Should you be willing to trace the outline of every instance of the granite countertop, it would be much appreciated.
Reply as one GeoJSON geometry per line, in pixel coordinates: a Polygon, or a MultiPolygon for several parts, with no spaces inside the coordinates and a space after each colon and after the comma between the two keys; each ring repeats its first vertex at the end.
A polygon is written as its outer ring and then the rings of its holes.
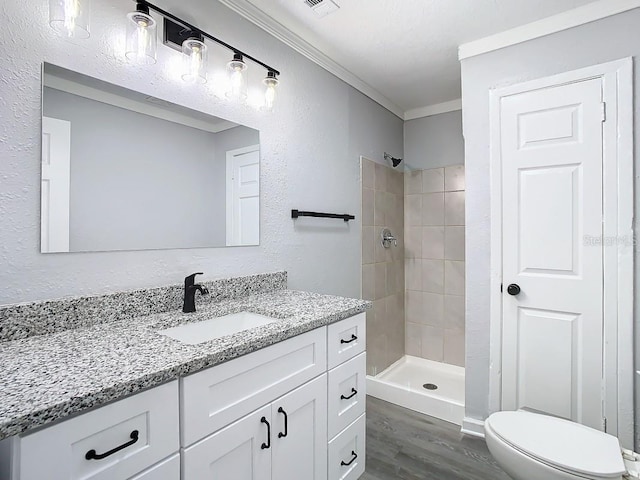
{"type": "Polygon", "coordinates": [[[3,372],[0,381],[0,440],[143,390],[224,362],[322,326],[327,325],[364,311],[371,306],[368,301],[288,290],[280,290],[200,305],[197,313],[185,314],[180,311],[158,313],[0,343],[0,364],[3,372]],[[242,311],[248,311],[280,319],[273,323],[197,345],[187,345],[158,333],[161,329],[242,311]]]}

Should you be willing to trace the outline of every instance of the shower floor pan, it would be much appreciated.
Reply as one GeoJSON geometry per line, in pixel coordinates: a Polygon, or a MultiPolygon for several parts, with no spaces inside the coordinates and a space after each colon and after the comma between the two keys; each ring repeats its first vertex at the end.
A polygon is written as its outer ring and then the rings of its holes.
{"type": "Polygon", "coordinates": [[[461,426],[464,415],[464,368],[452,365],[431,361],[416,357],[405,356],[376,376],[367,376],[367,393],[372,396],[418,412],[456,424],[461,426]]]}

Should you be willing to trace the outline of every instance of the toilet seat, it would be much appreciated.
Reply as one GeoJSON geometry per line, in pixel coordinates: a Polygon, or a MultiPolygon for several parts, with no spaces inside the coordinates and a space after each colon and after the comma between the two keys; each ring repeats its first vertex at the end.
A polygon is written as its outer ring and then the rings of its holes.
{"type": "Polygon", "coordinates": [[[486,424],[497,437],[506,444],[532,459],[579,478],[596,479],[618,479],[627,472],[620,445],[615,437],[567,420],[523,411],[515,412],[499,412],[492,415],[487,419],[486,424]]]}

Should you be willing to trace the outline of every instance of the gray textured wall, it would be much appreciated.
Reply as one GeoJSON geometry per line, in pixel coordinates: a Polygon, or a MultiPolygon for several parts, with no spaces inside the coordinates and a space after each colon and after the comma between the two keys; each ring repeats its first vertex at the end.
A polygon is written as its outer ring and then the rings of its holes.
{"type": "MultiPolygon", "coordinates": [[[[284,269],[289,271],[289,287],[325,293],[358,296],[360,292],[360,219],[350,223],[289,217],[291,208],[346,212],[360,216],[359,154],[381,162],[383,151],[403,155],[403,121],[371,100],[217,2],[198,0],[187,3],[177,0],[164,0],[162,6],[282,71],[278,103],[273,113],[262,112],[214,96],[212,85],[186,85],[175,75],[174,66],[179,63],[180,53],[159,44],[157,65],[146,68],[130,66],[122,60],[126,13],[134,9],[131,0],[95,0],[92,4],[91,38],[83,42],[58,38],[47,24],[47,3],[5,0],[0,11],[0,83],[0,279],[0,304],[162,285],[181,281],[186,274],[203,270],[207,279],[284,269]],[[254,128],[261,132],[261,210],[262,244],[258,247],[64,254],[39,254],[41,70],[44,61],[254,128]]],[[[250,64],[249,76],[265,76],[265,71],[250,64]]],[[[222,61],[211,66],[212,70],[225,70],[222,61]]]]}
{"type": "Polygon", "coordinates": [[[418,170],[443,167],[464,164],[464,141],[462,129],[462,111],[455,111],[432,116],[406,121],[404,128],[404,160],[407,167],[418,170]]]}
{"type": "Polygon", "coordinates": [[[225,246],[225,158],[216,153],[217,134],[200,130],[49,88],[44,88],[43,115],[71,122],[70,248],[71,252],[225,246]],[[223,198],[217,198],[221,187],[223,198]]]}
{"type": "MultiPolygon", "coordinates": [[[[637,57],[640,53],[640,8],[629,12],[462,61],[465,148],[466,156],[467,204],[466,216],[467,224],[466,249],[468,259],[466,277],[467,290],[466,319],[467,334],[466,351],[466,415],[473,418],[483,419],[488,415],[490,319],[489,315],[490,283],[490,217],[489,89],[505,86],[631,56],[635,56],[635,110],[636,122],[640,113],[637,91],[640,86],[640,71],[637,57]]],[[[636,170],[640,145],[640,135],[635,131],[636,170]]],[[[638,196],[636,195],[634,208],[638,209],[638,196]]],[[[636,319],[636,336],[640,333],[636,319]]],[[[636,285],[640,279],[636,269],[636,285]]],[[[636,297],[636,312],[639,305],[636,297]]]]}

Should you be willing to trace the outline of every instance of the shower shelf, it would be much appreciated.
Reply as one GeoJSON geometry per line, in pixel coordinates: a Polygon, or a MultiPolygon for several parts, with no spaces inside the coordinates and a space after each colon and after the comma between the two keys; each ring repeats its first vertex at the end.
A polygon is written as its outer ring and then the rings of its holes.
{"type": "Polygon", "coordinates": [[[306,211],[301,211],[294,209],[291,212],[291,218],[296,219],[300,217],[311,217],[324,218],[341,219],[347,222],[351,220],[355,220],[355,216],[348,214],[339,214],[325,213],[306,211]]]}

